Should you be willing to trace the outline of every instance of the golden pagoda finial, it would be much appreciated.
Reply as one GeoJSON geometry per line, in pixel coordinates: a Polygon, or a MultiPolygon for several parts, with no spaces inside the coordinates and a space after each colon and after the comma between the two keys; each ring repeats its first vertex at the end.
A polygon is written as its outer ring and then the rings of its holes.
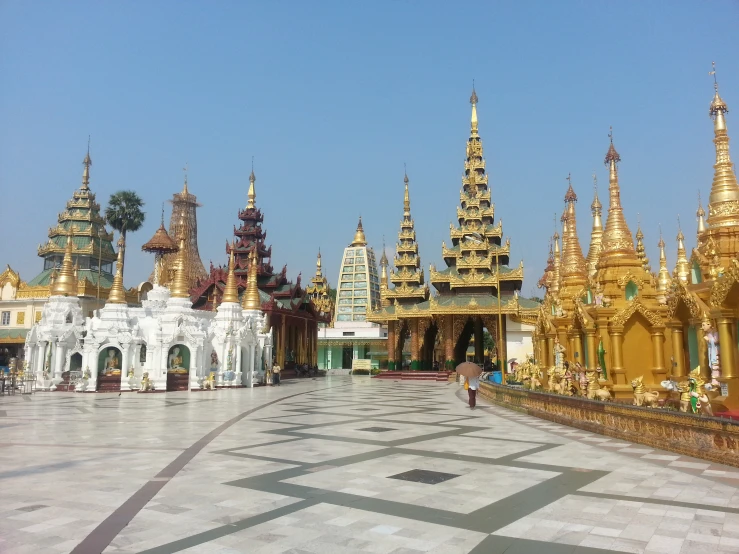
{"type": "Polygon", "coordinates": [[[367,245],[365,234],[363,228],[361,215],[360,214],[358,225],[355,234],[354,238],[351,244],[352,247],[365,246],[367,245]]]}
{"type": "Polygon", "coordinates": [[[470,103],[472,107],[471,122],[471,130],[473,135],[476,135],[478,131],[478,122],[477,111],[476,107],[478,102],[478,98],[476,92],[473,79],[473,84],[472,93],[470,99],[470,103]]]}
{"type": "Polygon", "coordinates": [[[188,188],[188,164],[187,162],[183,168],[184,176],[184,181],[182,195],[186,197],[189,193],[188,188]]]}
{"type": "Polygon", "coordinates": [[[89,173],[89,169],[92,164],[90,153],[90,137],[88,134],[88,140],[87,153],[83,161],[84,168],[83,172],[81,189],[85,190],[89,190],[89,179],[90,175],[89,173]]]}
{"type": "Polygon", "coordinates": [[[320,247],[319,247],[316,264],[316,277],[321,278],[322,276],[322,259],[321,254],[320,247]]]}
{"type": "Polygon", "coordinates": [[[227,302],[230,303],[238,303],[239,300],[235,274],[234,269],[234,255],[235,243],[232,243],[230,250],[227,279],[222,298],[221,303],[227,302]]]}
{"type": "Polygon", "coordinates": [[[641,229],[641,220],[640,213],[637,214],[638,219],[638,223],[636,235],[636,253],[637,257],[642,263],[643,268],[648,272],[652,271],[646,252],[643,240],[644,239],[644,235],[641,229]]]}
{"type": "Polygon", "coordinates": [[[549,290],[554,296],[558,296],[560,288],[561,270],[560,268],[561,264],[561,257],[559,241],[560,237],[557,231],[556,212],[554,216],[555,230],[552,239],[554,246],[554,254],[552,278],[549,290]]]}
{"type": "Polygon", "coordinates": [[[253,156],[252,158],[252,167],[251,172],[249,178],[250,185],[248,191],[248,200],[246,208],[249,209],[254,209],[255,207],[256,194],[255,191],[255,177],[253,163],[253,156]]]}
{"type": "Polygon", "coordinates": [[[715,93],[708,112],[714,121],[714,141],[716,153],[716,161],[714,167],[714,175],[708,202],[708,217],[707,222],[710,227],[739,226],[739,183],[730,156],[728,131],[725,117],[729,110],[726,104],[721,98],[718,91],[718,85],[716,77],[715,62],[711,62],[713,69],[709,74],[713,75],[715,93]]]}
{"type": "Polygon", "coordinates": [[[609,206],[608,215],[602,239],[602,248],[600,258],[598,263],[599,267],[612,266],[631,266],[635,267],[643,265],[636,255],[632,235],[625,220],[620,200],[620,187],[618,178],[617,163],[622,160],[613,143],[613,134],[611,126],[608,136],[610,140],[609,148],[606,155],[604,163],[609,167],[609,206]]]}
{"type": "Polygon", "coordinates": [[[665,251],[665,243],[663,239],[661,224],[660,225],[660,239],[658,245],[660,252],[660,256],[659,261],[660,267],[657,282],[658,287],[658,292],[665,294],[669,289],[672,281],[667,265],[667,261],[665,251]]]}
{"type": "Polygon", "coordinates": [[[250,266],[248,272],[246,289],[243,296],[242,307],[247,310],[261,310],[261,303],[259,294],[257,278],[258,270],[256,247],[250,255],[250,266]]]}
{"type": "Polygon", "coordinates": [[[125,243],[122,237],[120,237],[118,243],[118,252],[116,264],[116,271],[110,291],[108,296],[107,303],[114,304],[126,304],[125,291],[123,285],[123,261],[124,257],[125,243]]]}
{"type": "Polygon", "coordinates": [[[190,298],[186,276],[186,270],[187,260],[185,259],[186,253],[185,238],[184,223],[184,219],[180,218],[180,230],[179,246],[175,263],[175,274],[171,286],[171,296],[174,298],[190,298]]]}
{"type": "Polygon", "coordinates": [[[407,170],[404,176],[404,184],[405,188],[404,197],[404,216],[410,216],[410,210],[409,187],[409,179],[407,175],[407,170]]]}
{"type": "Polygon", "coordinates": [[[674,272],[675,277],[683,283],[685,284],[689,284],[690,272],[690,268],[684,243],[684,236],[681,228],[680,217],[678,214],[678,227],[677,244],[677,257],[676,266],[674,272]]]}
{"type": "Polygon", "coordinates": [[[593,220],[589,250],[586,260],[588,268],[588,273],[591,277],[595,274],[602,247],[603,226],[602,223],[602,205],[598,197],[597,188],[597,176],[593,171],[594,197],[591,207],[591,211],[593,220]]]}
{"type": "Polygon", "coordinates": [[[74,276],[74,271],[72,259],[73,246],[72,239],[72,233],[69,229],[67,236],[67,241],[64,255],[61,267],[59,272],[54,278],[53,284],[50,288],[50,296],[76,296],[76,282],[74,276]]]}
{"type": "Polygon", "coordinates": [[[698,192],[698,203],[699,205],[696,214],[698,224],[697,229],[697,234],[699,238],[706,230],[705,216],[705,212],[702,206],[701,195],[699,190],[698,192]]]}

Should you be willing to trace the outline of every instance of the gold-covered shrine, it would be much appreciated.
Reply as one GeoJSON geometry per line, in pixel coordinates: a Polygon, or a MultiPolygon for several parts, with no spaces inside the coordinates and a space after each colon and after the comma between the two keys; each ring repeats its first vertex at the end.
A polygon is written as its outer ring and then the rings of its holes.
{"type": "Polygon", "coordinates": [[[534,321],[538,303],[518,297],[523,279],[523,262],[514,268],[509,267],[510,255],[510,239],[503,240],[502,222],[494,222],[494,211],[481,138],[478,131],[477,98],[474,88],[470,100],[472,106],[470,135],[467,141],[460,204],[457,208],[457,225],[450,224],[450,245],[442,243],[442,256],[447,267],[439,271],[432,263],[429,272],[429,280],[437,294],[430,295],[421,265],[413,220],[410,209],[409,179],[406,174],[404,181],[403,213],[394,260],[395,269],[387,277],[387,260],[382,260],[381,287],[382,307],[368,315],[367,320],[388,325],[388,367],[392,370],[399,366],[405,340],[409,336],[411,343],[411,369],[430,369],[435,356],[433,351],[439,350],[448,369],[465,360],[470,337],[475,336],[475,357],[481,364],[484,358],[483,329],[487,329],[500,345],[499,359],[506,359],[506,323],[510,318],[534,321]]]}
{"type": "Polygon", "coordinates": [[[577,242],[574,192],[571,185],[565,197],[561,255],[558,235],[555,231],[548,266],[538,285],[546,289],[544,302],[539,311],[534,338],[535,356],[541,366],[552,372],[557,362],[555,350],[563,348],[564,360],[601,373],[603,385],[610,387],[617,399],[632,399],[634,392],[632,382],[639,382],[640,376],[646,390],[659,392],[665,399],[664,381],[687,382],[690,371],[700,366],[700,381],[704,384],[714,411],[739,409],[738,332],[739,324],[739,186],[730,155],[726,116],[728,109],[715,84],[715,94],[708,110],[713,121],[716,159],[708,204],[708,217],[700,204],[697,213],[696,245],[689,257],[682,228],[677,234],[677,257],[673,272],[669,273],[663,237],[659,238],[659,267],[654,273],[644,250],[644,234],[638,228],[635,241],[626,223],[621,205],[618,166],[621,159],[614,145],[612,133],[605,160],[609,170],[609,204],[606,225],[602,226],[601,205],[596,193],[592,206],[593,222],[589,254],[584,258],[577,242]]]}

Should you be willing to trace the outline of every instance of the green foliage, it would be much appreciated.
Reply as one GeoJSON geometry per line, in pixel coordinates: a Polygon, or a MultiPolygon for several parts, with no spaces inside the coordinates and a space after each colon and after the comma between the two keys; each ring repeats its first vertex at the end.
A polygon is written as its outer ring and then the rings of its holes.
{"type": "Polygon", "coordinates": [[[483,344],[485,349],[491,354],[495,346],[495,340],[487,330],[483,330],[483,344]]]}
{"type": "Polygon", "coordinates": [[[140,229],[144,222],[145,218],[145,213],[142,209],[145,204],[135,191],[119,191],[111,195],[108,205],[105,210],[105,220],[113,229],[119,232],[125,243],[127,231],[134,232],[140,229]]]}
{"type": "Polygon", "coordinates": [[[370,370],[364,369],[356,369],[352,370],[352,375],[377,375],[382,371],[378,368],[374,368],[370,370]]]}

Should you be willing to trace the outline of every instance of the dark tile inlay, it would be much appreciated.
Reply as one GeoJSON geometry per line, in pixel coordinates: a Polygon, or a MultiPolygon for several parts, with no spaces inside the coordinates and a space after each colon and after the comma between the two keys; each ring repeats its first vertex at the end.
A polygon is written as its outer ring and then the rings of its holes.
{"type": "Polygon", "coordinates": [[[30,512],[34,511],[48,507],[47,505],[30,505],[28,506],[23,507],[19,508],[16,508],[17,511],[30,512]]]}
{"type": "Polygon", "coordinates": [[[352,411],[379,411],[379,409],[375,408],[357,408],[352,411]]]}
{"type": "Polygon", "coordinates": [[[397,429],[393,428],[381,427],[370,427],[366,428],[358,429],[359,431],[363,431],[377,433],[392,431],[397,429]]]}
{"type": "Polygon", "coordinates": [[[405,472],[389,477],[390,478],[427,484],[438,484],[457,477],[460,475],[435,471],[420,469],[416,469],[405,472]]]}

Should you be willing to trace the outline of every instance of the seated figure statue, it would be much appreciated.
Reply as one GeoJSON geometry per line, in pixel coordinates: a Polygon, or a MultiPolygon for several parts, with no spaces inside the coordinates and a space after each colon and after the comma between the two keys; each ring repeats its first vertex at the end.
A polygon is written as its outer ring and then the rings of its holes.
{"type": "Polygon", "coordinates": [[[119,358],[118,358],[116,350],[112,348],[108,350],[108,354],[104,361],[104,367],[103,371],[105,375],[120,375],[121,371],[121,367],[119,358]]]}
{"type": "Polygon", "coordinates": [[[168,359],[168,370],[177,373],[183,373],[187,372],[187,369],[183,367],[183,357],[180,353],[180,347],[174,347],[168,359]]]}

